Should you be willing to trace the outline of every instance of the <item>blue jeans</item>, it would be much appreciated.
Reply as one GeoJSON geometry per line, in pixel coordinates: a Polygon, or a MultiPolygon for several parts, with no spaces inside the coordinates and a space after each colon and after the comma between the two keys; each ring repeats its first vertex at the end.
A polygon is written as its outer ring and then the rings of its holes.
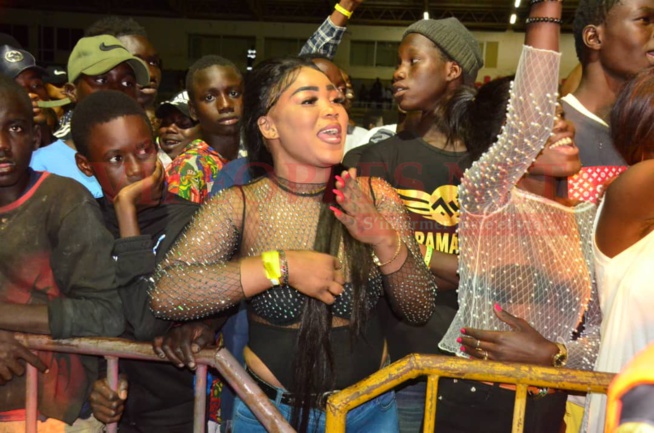
{"type": "MultiPolygon", "coordinates": [[[[390,391],[353,409],[347,414],[346,423],[348,433],[399,433],[397,409],[394,392],[390,391]]],[[[266,431],[246,405],[237,397],[234,408],[233,417],[233,433],[266,433],[266,431]]],[[[325,432],[325,412],[315,408],[311,414],[308,432],[325,432]]],[[[292,407],[271,400],[286,419],[290,421],[292,407]]]]}
{"type": "Polygon", "coordinates": [[[426,392],[426,387],[427,383],[425,377],[409,382],[396,390],[396,398],[398,410],[399,426],[401,433],[422,433],[422,428],[424,416],[426,392]]]}

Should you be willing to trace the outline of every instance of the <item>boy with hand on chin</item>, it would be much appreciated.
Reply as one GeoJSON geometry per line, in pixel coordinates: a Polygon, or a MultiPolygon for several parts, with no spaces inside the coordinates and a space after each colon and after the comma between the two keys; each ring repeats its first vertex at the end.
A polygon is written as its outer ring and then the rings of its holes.
{"type": "Polygon", "coordinates": [[[77,165],[85,174],[97,176],[105,196],[98,200],[107,227],[114,235],[113,255],[116,261],[118,278],[123,286],[119,292],[128,326],[122,337],[140,341],[153,341],[156,337],[155,350],[162,358],[167,355],[176,365],[120,360],[120,369],[129,379],[129,399],[125,379],[121,380],[120,395],[108,387],[106,380],[96,381],[91,400],[95,416],[105,423],[120,422],[120,431],[186,432],[192,430],[194,397],[192,372],[177,368],[186,365],[194,369],[193,353],[213,342],[215,323],[189,322],[176,328],[172,322],[155,318],[150,309],[147,285],[149,277],[200,206],[164,190],[164,177],[163,168],[157,157],[157,151],[148,116],[136,101],[117,91],[102,91],[90,95],[77,106],[72,121],[72,135],[77,147],[77,165]]]}

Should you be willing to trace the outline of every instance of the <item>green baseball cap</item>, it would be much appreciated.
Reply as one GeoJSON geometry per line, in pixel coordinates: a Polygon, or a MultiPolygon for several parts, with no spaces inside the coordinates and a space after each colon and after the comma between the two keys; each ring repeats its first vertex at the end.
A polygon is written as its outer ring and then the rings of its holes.
{"type": "Polygon", "coordinates": [[[81,74],[92,76],[103,74],[111,70],[121,63],[126,62],[133,70],[138,84],[144,86],[148,85],[150,79],[148,69],[144,62],[131,54],[121,43],[118,39],[110,35],[99,35],[97,36],[81,38],[74,47],[69,57],[67,69],[69,82],[74,83],[81,74]]]}

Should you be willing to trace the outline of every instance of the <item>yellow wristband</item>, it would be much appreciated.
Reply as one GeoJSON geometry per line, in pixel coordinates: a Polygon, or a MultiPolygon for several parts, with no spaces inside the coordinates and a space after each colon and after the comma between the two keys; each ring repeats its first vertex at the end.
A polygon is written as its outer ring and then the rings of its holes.
{"type": "Polygon", "coordinates": [[[266,251],[261,254],[262,259],[264,267],[266,278],[268,278],[274,286],[280,285],[280,280],[282,276],[281,268],[280,263],[280,256],[278,251],[266,251]]]}
{"type": "Polygon", "coordinates": [[[431,247],[427,246],[424,258],[424,263],[429,269],[431,260],[433,253],[433,247],[431,247]]]}
{"type": "Polygon", "coordinates": [[[334,8],[335,10],[343,15],[348,19],[350,19],[352,15],[352,12],[346,9],[339,4],[337,3],[334,8]]]}

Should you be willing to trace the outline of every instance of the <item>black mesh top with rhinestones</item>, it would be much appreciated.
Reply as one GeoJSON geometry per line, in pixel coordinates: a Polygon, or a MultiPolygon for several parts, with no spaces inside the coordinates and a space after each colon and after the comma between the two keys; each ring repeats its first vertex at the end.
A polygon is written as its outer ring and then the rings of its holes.
{"type": "MultiPolygon", "coordinates": [[[[244,299],[238,258],[256,256],[267,250],[312,250],[317,229],[321,198],[319,194],[298,194],[265,176],[241,188],[230,188],[206,202],[155,273],[154,286],[151,292],[155,314],[160,317],[177,320],[200,318],[226,309],[244,299]]],[[[372,309],[381,294],[387,295],[397,313],[410,323],[424,323],[432,315],[436,293],[436,286],[431,274],[424,264],[418,247],[413,236],[408,217],[401,201],[390,185],[380,179],[359,178],[358,182],[363,192],[372,198],[370,188],[374,190],[375,204],[380,213],[400,234],[409,251],[406,261],[399,270],[383,277],[378,268],[373,266],[368,287],[368,307],[372,309]]],[[[305,295],[288,286],[278,286],[253,297],[250,301],[250,315],[254,314],[258,321],[279,326],[298,326],[305,295]]],[[[351,313],[352,286],[346,283],[345,291],[333,308],[334,316],[347,320],[351,313]]],[[[356,263],[347,263],[341,244],[339,259],[343,262],[345,278],[356,263]]]]}

